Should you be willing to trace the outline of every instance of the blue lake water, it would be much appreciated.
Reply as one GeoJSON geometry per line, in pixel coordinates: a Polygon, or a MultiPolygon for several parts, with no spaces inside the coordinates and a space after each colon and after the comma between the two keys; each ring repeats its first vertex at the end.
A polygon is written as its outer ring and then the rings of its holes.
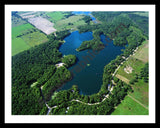
{"type": "Polygon", "coordinates": [[[97,21],[95,17],[91,14],[91,11],[73,11],[72,13],[76,15],[83,15],[81,14],[86,15],[87,15],[91,17],[91,18],[94,23],[97,23],[97,21]]]}
{"type": "Polygon", "coordinates": [[[92,32],[86,32],[81,34],[77,31],[74,31],[68,36],[64,39],[66,41],[65,42],[59,49],[60,52],[64,55],[72,54],[76,55],[76,56],[78,60],[76,64],[69,68],[69,69],[73,74],[73,79],[65,84],[60,88],[60,90],[64,90],[68,89],[72,87],[72,85],[78,85],[79,88],[81,92],[81,94],[88,95],[90,95],[99,91],[102,84],[102,79],[104,66],[110,62],[112,60],[116,58],[116,56],[121,54],[122,53],[121,49],[124,49],[124,47],[116,46],[113,45],[113,42],[108,42],[105,40],[105,36],[103,34],[99,37],[101,37],[101,41],[105,44],[105,48],[102,50],[98,52],[93,52],[93,50],[86,50],[78,52],[76,50],[81,44],[83,41],[87,40],[91,40],[93,39],[92,32]]]}

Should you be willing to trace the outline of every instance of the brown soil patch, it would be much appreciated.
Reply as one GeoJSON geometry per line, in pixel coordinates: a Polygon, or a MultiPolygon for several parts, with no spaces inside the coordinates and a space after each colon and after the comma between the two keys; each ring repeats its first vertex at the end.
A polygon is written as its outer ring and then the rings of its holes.
{"type": "Polygon", "coordinates": [[[130,66],[126,66],[124,69],[124,71],[128,74],[132,73],[133,68],[130,66]]]}
{"type": "Polygon", "coordinates": [[[49,34],[56,31],[55,27],[54,29],[53,26],[54,24],[49,21],[46,19],[39,16],[39,17],[30,18],[27,20],[37,28],[44,32],[44,33],[48,35],[49,34]]]}

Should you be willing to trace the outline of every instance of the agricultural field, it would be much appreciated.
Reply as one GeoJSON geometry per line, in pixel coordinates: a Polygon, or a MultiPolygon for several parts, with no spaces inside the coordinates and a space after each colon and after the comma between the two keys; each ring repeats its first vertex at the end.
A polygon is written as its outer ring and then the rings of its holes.
{"type": "Polygon", "coordinates": [[[145,63],[149,61],[149,56],[148,54],[149,50],[148,45],[148,41],[144,41],[140,47],[139,45],[139,47],[135,54],[129,57],[127,61],[124,62],[124,63],[119,69],[116,74],[116,76],[120,76],[124,77],[129,80],[133,79],[133,78],[135,74],[139,74],[141,69],[142,68],[143,68],[145,63]],[[133,73],[128,73],[124,71],[126,70],[123,70],[127,67],[131,67],[133,69],[132,72],[133,73]]]}
{"type": "Polygon", "coordinates": [[[18,26],[14,27],[12,27],[12,56],[18,53],[28,49],[31,47],[27,45],[24,40],[20,37],[18,37],[21,33],[29,29],[33,28],[33,26],[27,23],[28,24],[22,24],[18,26]]]}
{"type": "Polygon", "coordinates": [[[46,12],[46,15],[51,18],[48,19],[53,23],[54,23],[64,18],[65,14],[66,13],[60,12],[56,12],[58,11],[54,12],[46,12]]]}
{"type": "Polygon", "coordinates": [[[13,12],[12,15],[12,56],[30,48],[45,42],[48,41],[47,35],[57,31],[67,30],[65,29],[75,30],[80,25],[84,25],[86,24],[84,20],[81,19],[85,17],[82,15],[74,15],[70,13],[72,12],[64,12],[60,11],[54,12],[47,12],[27,11],[22,11],[24,12],[19,11],[21,12],[13,12]]]}
{"type": "Polygon", "coordinates": [[[148,115],[148,109],[142,106],[141,104],[137,103],[137,101],[132,99],[128,94],[121,103],[122,104],[119,104],[114,112],[113,111],[111,115],[148,115]]]}
{"type": "MultiPolygon", "coordinates": [[[[124,114],[131,115],[146,115],[149,113],[148,110],[149,100],[148,102],[149,96],[149,91],[148,93],[149,88],[148,81],[147,83],[142,79],[138,79],[135,83],[131,85],[133,90],[133,92],[128,94],[121,103],[121,105],[120,103],[112,114],[113,115],[126,115],[124,114]]],[[[129,57],[127,61],[125,61],[123,65],[120,67],[115,76],[125,82],[129,84],[129,83],[136,75],[137,74],[139,75],[146,62],[148,62],[148,41],[144,41],[141,46],[139,46],[138,50],[133,55],[129,57]],[[127,66],[132,68],[133,69],[131,73],[128,73],[124,70],[127,66]]]]}
{"type": "MultiPolygon", "coordinates": [[[[120,79],[120,75],[121,76],[129,80],[129,81],[134,78],[134,75],[140,72],[141,68],[143,68],[144,64],[143,62],[137,59],[132,56],[130,57],[129,58],[122,66],[121,66],[117,72],[116,77],[119,77],[120,79]],[[131,67],[133,69],[132,72],[133,73],[127,73],[124,69],[127,67],[131,67]]],[[[125,79],[124,81],[126,82],[125,79]]]]}
{"type": "Polygon", "coordinates": [[[85,17],[82,15],[72,15],[70,12],[66,12],[58,11],[56,12],[46,12],[45,15],[44,13],[42,17],[46,18],[53,23],[54,23],[54,28],[58,31],[59,31],[67,29],[75,29],[73,30],[77,29],[77,26],[81,25],[85,25],[86,23],[81,19],[85,17]]]}
{"type": "MultiPolygon", "coordinates": [[[[38,45],[47,41],[48,41],[48,39],[46,35],[35,28],[31,24],[27,23],[25,23],[22,19],[18,21],[20,22],[19,24],[16,20],[16,25],[13,25],[12,28],[12,56],[13,56],[19,53],[20,52],[21,52],[30,48],[36,45],[38,45]],[[22,24],[21,22],[22,20],[22,24]]],[[[11,23],[15,24],[15,20],[11,23]]]]}
{"type": "Polygon", "coordinates": [[[133,57],[140,60],[145,63],[149,61],[149,60],[148,52],[149,48],[148,44],[149,46],[148,41],[145,41],[141,47],[139,47],[139,49],[135,54],[133,57]]]}
{"type": "Polygon", "coordinates": [[[57,30],[72,29],[78,29],[76,28],[80,25],[85,25],[86,24],[84,20],[81,19],[85,17],[81,15],[74,15],[72,16],[71,16],[67,18],[60,20],[55,23],[55,27],[57,30]]]}

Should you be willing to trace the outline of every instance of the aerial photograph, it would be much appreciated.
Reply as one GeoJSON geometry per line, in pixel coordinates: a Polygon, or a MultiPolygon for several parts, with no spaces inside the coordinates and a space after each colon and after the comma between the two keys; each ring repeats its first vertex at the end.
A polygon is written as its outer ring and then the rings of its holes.
{"type": "Polygon", "coordinates": [[[11,80],[11,114],[14,115],[94,115],[149,115],[149,11],[74,11],[48,11],[11,11],[11,80]]]}

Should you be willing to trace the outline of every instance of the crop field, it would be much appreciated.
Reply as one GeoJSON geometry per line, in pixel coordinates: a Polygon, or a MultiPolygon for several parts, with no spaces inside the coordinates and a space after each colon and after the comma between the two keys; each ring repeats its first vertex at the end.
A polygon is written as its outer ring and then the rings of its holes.
{"type": "MultiPolygon", "coordinates": [[[[138,79],[138,81],[133,84],[135,85],[131,85],[134,91],[125,97],[121,104],[118,105],[116,109],[112,114],[115,115],[126,115],[124,114],[131,115],[147,115],[148,113],[148,108],[149,90],[149,85],[142,80],[144,79],[138,79]]],[[[116,77],[127,83],[134,78],[135,74],[140,74],[141,68],[143,68],[146,62],[148,62],[148,41],[144,41],[143,43],[138,49],[134,55],[130,56],[128,60],[124,62],[124,63],[119,69],[116,74],[116,77]],[[133,68],[133,69],[132,73],[129,73],[129,74],[124,71],[125,66],[129,66],[133,68]]]]}
{"type": "Polygon", "coordinates": [[[145,63],[148,62],[149,58],[148,54],[149,46],[149,45],[148,41],[143,42],[143,45],[139,47],[139,50],[137,51],[133,57],[140,60],[145,63]]]}
{"type": "Polygon", "coordinates": [[[71,16],[68,18],[63,19],[58,21],[55,23],[55,27],[57,30],[70,29],[75,29],[78,28],[76,27],[80,25],[84,25],[87,24],[83,21],[85,20],[80,20],[85,16],[79,15],[75,15],[77,16],[71,16]]]}
{"type": "Polygon", "coordinates": [[[16,37],[25,31],[29,29],[34,28],[33,26],[28,23],[27,24],[23,24],[15,27],[12,27],[12,38],[16,38],[16,37]]]}
{"type": "Polygon", "coordinates": [[[45,14],[51,18],[49,19],[52,23],[56,23],[55,22],[60,20],[65,17],[63,16],[66,15],[62,12],[58,12],[60,11],[56,12],[58,11],[54,12],[48,12],[45,14]]]}
{"type": "Polygon", "coordinates": [[[33,46],[38,45],[47,41],[48,41],[48,40],[47,36],[34,28],[31,24],[27,23],[28,24],[22,24],[18,26],[14,27],[12,27],[12,56],[13,56],[18,53],[28,49],[33,46]]]}
{"type": "Polygon", "coordinates": [[[121,66],[117,72],[116,76],[119,75],[124,77],[129,80],[133,79],[135,74],[138,73],[140,73],[141,68],[143,68],[144,64],[143,62],[137,59],[132,56],[130,57],[129,58],[122,66],[121,66]],[[132,73],[129,73],[129,74],[124,71],[124,67],[125,69],[128,65],[129,66],[133,68],[133,69],[132,73]]]}
{"type": "Polygon", "coordinates": [[[22,38],[15,38],[13,39],[12,40],[12,56],[13,56],[21,52],[30,48],[30,46],[28,46],[22,38]]]}
{"type": "Polygon", "coordinates": [[[45,42],[49,40],[48,39],[46,35],[50,34],[56,31],[59,31],[67,29],[74,30],[76,30],[79,25],[83,25],[86,24],[84,20],[81,19],[85,16],[81,15],[72,15],[67,18],[64,16],[70,14],[69,12],[55,11],[57,12],[43,12],[29,11],[25,11],[21,12],[21,11],[16,14],[20,16],[12,15],[12,56],[30,48],[45,42]],[[29,24],[28,22],[24,20],[28,20],[29,24]]]}
{"type": "Polygon", "coordinates": [[[42,33],[38,31],[35,32],[31,33],[30,33],[26,35],[22,36],[22,38],[26,43],[28,46],[32,47],[36,45],[38,45],[47,41],[48,41],[47,37],[45,37],[47,36],[42,33]]]}
{"type": "Polygon", "coordinates": [[[148,115],[148,109],[145,108],[141,105],[135,101],[130,97],[127,95],[121,103],[122,104],[119,104],[114,112],[113,111],[111,115],[148,115]]]}

